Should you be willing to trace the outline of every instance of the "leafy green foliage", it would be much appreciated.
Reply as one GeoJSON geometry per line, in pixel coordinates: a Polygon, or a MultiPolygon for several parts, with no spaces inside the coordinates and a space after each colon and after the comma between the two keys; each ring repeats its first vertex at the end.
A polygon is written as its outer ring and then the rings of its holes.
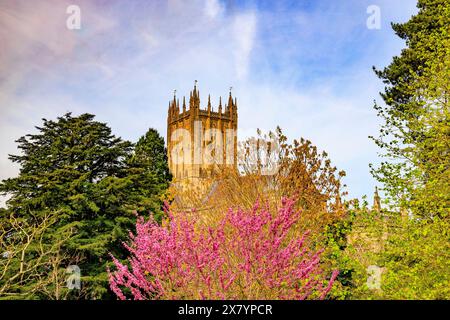
{"type": "Polygon", "coordinates": [[[448,216],[450,199],[450,124],[449,120],[450,104],[450,34],[448,26],[450,19],[450,3],[445,0],[420,0],[418,3],[419,13],[404,24],[393,24],[393,28],[398,36],[406,41],[407,46],[398,57],[394,57],[392,63],[383,70],[376,70],[376,74],[381,78],[386,85],[385,92],[381,94],[386,106],[375,105],[375,109],[384,120],[379,137],[373,140],[385,151],[385,156],[394,160],[383,162],[379,168],[372,170],[375,177],[384,184],[388,196],[395,200],[400,199],[399,205],[413,211],[416,215],[429,217],[438,216],[448,216]]]}
{"type": "Polygon", "coordinates": [[[450,247],[449,228],[448,221],[441,219],[430,220],[410,219],[405,216],[401,216],[396,212],[377,212],[362,208],[352,219],[353,228],[348,234],[348,244],[343,252],[339,252],[338,261],[348,262],[352,272],[347,288],[336,288],[338,296],[350,299],[450,299],[450,247]],[[368,266],[375,266],[382,270],[379,289],[369,288],[368,283],[368,266]]]}
{"type": "Polygon", "coordinates": [[[396,221],[397,231],[390,236],[386,244],[384,253],[380,256],[380,264],[384,266],[386,271],[382,278],[383,299],[450,299],[450,228],[448,221],[437,219],[433,221],[410,220],[396,221]]]}
{"type": "Polygon", "coordinates": [[[449,120],[450,104],[450,36],[448,24],[450,20],[450,2],[443,0],[418,0],[419,13],[403,24],[393,24],[393,28],[398,36],[406,41],[407,46],[398,57],[394,57],[392,63],[382,70],[374,70],[387,86],[381,95],[386,105],[375,105],[378,114],[384,121],[379,137],[373,139],[385,152],[385,156],[390,159],[371,171],[383,185],[393,212],[385,210],[371,214],[364,209],[356,217],[352,234],[354,238],[346,252],[362,270],[370,265],[376,265],[383,268],[380,290],[369,290],[364,282],[363,272],[352,279],[356,288],[352,293],[353,298],[414,299],[450,299],[449,258],[450,247],[449,228],[450,188],[450,125],[449,120]]]}

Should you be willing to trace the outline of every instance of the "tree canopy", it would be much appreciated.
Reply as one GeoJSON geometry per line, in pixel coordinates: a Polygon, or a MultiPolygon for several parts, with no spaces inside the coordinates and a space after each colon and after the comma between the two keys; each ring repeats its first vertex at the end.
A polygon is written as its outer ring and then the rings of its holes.
{"type": "MultiPolygon", "coordinates": [[[[43,119],[43,125],[37,128],[37,134],[29,134],[17,140],[18,148],[23,152],[19,155],[10,155],[10,160],[20,165],[20,171],[17,177],[4,180],[0,185],[0,192],[11,196],[7,203],[9,212],[20,218],[38,222],[50,214],[57,214],[56,220],[46,228],[43,236],[44,244],[54,242],[70,233],[70,237],[66,238],[60,249],[66,256],[60,267],[65,268],[76,260],[81,270],[82,282],[88,290],[83,291],[87,298],[99,298],[107,294],[107,283],[106,270],[109,253],[120,258],[123,251],[121,243],[128,235],[128,231],[136,221],[136,212],[152,212],[160,214],[162,205],[161,196],[167,186],[169,176],[164,174],[164,163],[159,163],[157,168],[150,166],[145,161],[131,161],[132,157],[143,158],[146,151],[144,145],[160,144],[161,140],[155,133],[139,144],[139,148],[136,152],[132,143],[115,136],[106,124],[94,120],[94,115],[85,114],[75,117],[68,113],[54,121],[43,119]]],[[[165,148],[155,148],[151,156],[164,160],[165,148]]],[[[30,260],[38,257],[38,253],[30,251],[26,253],[30,260]]]]}
{"type": "Polygon", "coordinates": [[[379,137],[373,140],[385,151],[385,156],[390,159],[382,163],[380,167],[373,170],[374,176],[384,183],[387,195],[402,207],[412,210],[416,215],[427,217],[438,216],[448,216],[450,197],[450,124],[449,120],[450,104],[450,36],[448,25],[450,18],[450,2],[443,0],[418,0],[419,13],[405,23],[392,25],[397,35],[406,41],[407,46],[384,70],[374,70],[386,85],[385,90],[381,95],[385,104],[374,106],[384,121],[379,137]]]}

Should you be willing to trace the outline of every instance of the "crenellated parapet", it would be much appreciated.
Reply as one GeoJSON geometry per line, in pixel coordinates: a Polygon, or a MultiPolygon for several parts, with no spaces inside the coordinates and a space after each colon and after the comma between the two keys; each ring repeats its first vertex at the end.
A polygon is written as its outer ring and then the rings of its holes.
{"type": "Polygon", "coordinates": [[[222,97],[219,98],[219,104],[214,112],[209,95],[207,105],[204,109],[200,107],[200,98],[198,89],[195,84],[193,91],[190,92],[189,99],[189,107],[186,106],[186,99],[183,95],[182,105],[180,109],[180,102],[174,93],[173,99],[169,102],[168,115],[168,124],[172,124],[187,117],[190,118],[196,118],[199,116],[205,116],[228,121],[237,121],[237,99],[233,99],[232,95],[230,90],[228,102],[223,109],[222,104],[222,97]]]}

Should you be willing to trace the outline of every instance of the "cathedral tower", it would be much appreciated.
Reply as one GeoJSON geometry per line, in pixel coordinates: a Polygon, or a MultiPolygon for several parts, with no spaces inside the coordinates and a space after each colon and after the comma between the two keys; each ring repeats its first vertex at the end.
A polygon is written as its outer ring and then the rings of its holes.
{"type": "Polygon", "coordinates": [[[200,96],[196,82],[193,89],[190,93],[187,106],[185,97],[183,97],[181,106],[175,94],[169,105],[167,121],[167,144],[169,168],[173,176],[177,181],[198,179],[210,177],[217,168],[222,166],[231,167],[236,167],[237,159],[237,100],[233,98],[230,90],[228,101],[223,107],[221,97],[215,112],[209,95],[206,108],[200,108],[200,96]]]}

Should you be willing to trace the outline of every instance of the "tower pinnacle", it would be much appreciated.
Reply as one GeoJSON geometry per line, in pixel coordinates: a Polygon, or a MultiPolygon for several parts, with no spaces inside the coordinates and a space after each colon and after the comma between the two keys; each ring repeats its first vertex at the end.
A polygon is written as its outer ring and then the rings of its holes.
{"type": "Polygon", "coordinates": [[[375,187],[374,198],[373,205],[372,209],[375,211],[380,212],[381,210],[381,199],[378,193],[378,189],[379,188],[375,187]]]}

